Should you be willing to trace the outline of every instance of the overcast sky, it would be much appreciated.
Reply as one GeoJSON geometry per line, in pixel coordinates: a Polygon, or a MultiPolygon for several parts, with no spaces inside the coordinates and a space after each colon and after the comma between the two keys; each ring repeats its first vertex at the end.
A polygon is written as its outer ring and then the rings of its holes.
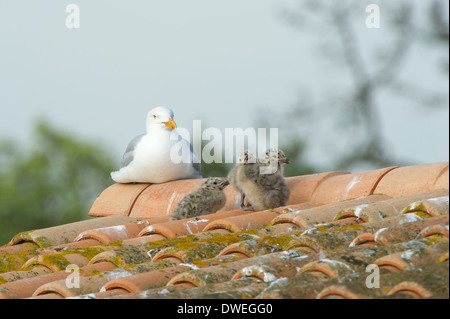
{"type": "MultiPolygon", "coordinates": [[[[193,119],[200,119],[206,125],[222,129],[226,127],[252,127],[261,116],[268,119],[281,116],[295,103],[299,89],[307,87],[317,91],[343,82],[343,71],[317,54],[318,50],[314,39],[287,25],[280,15],[280,10],[297,2],[293,0],[230,0],[222,1],[200,0],[119,0],[40,0],[0,0],[0,138],[13,138],[25,145],[29,143],[31,131],[36,118],[43,117],[59,128],[64,128],[81,136],[103,141],[119,159],[129,140],[144,131],[146,113],[155,106],[163,105],[173,108],[178,126],[191,128],[193,119]],[[80,9],[80,29],[67,29],[66,24],[66,5],[76,3],[80,9]],[[261,113],[261,107],[268,111],[261,113]]],[[[382,132],[388,146],[396,157],[419,163],[449,161],[449,135],[448,106],[431,112],[404,99],[383,99],[382,108],[382,132]]],[[[438,91],[448,92],[448,79],[427,61],[436,53],[415,47],[409,57],[408,66],[403,71],[404,75],[438,91]]],[[[326,165],[327,150],[322,141],[334,136],[324,136],[314,123],[310,123],[311,158],[319,158],[326,165]]],[[[375,45],[383,45],[390,31],[382,28],[372,33],[362,26],[361,32],[369,50],[375,45]]],[[[372,1],[361,1],[361,24],[366,16],[363,8],[372,1]]],[[[279,130],[296,130],[288,125],[279,130]]]]}

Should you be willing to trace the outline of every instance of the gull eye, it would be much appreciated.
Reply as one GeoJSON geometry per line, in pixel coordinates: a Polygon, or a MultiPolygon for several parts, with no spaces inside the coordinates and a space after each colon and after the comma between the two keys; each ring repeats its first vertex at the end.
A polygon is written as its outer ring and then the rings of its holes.
{"type": "Polygon", "coordinates": [[[153,115],[153,118],[156,119],[156,115],[153,115]]]}

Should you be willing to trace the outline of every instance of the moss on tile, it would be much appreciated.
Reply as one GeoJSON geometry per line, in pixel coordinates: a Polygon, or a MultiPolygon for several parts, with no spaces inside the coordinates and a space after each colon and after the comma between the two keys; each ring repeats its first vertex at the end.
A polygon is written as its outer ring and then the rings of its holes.
{"type": "Polygon", "coordinates": [[[164,260],[160,260],[152,262],[148,262],[140,264],[136,264],[135,266],[128,269],[127,270],[132,273],[135,274],[157,270],[165,269],[166,268],[173,267],[178,265],[178,263],[175,263],[167,259],[162,259],[164,260]]]}
{"type": "Polygon", "coordinates": [[[126,246],[128,247],[123,247],[115,251],[115,255],[113,263],[120,268],[126,268],[133,267],[137,264],[147,262],[151,260],[149,256],[147,255],[147,251],[142,249],[142,247],[138,246],[126,246]]]}
{"type": "Polygon", "coordinates": [[[26,263],[29,259],[34,257],[35,256],[39,253],[35,250],[28,250],[26,251],[20,252],[12,254],[1,256],[0,267],[0,273],[3,273],[13,271],[18,269],[22,267],[22,265],[26,263]]]}
{"type": "Polygon", "coordinates": [[[103,248],[95,246],[96,247],[91,246],[89,247],[85,247],[81,249],[77,249],[75,253],[79,254],[84,257],[89,261],[97,255],[105,251],[103,248]]]}
{"type": "Polygon", "coordinates": [[[436,245],[440,243],[447,242],[450,240],[445,236],[441,234],[433,234],[433,235],[425,237],[424,239],[426,239],[429,243],[431,245],[436,245]]]}
{"type": "Polygon", "coordinates": [[[48,255],[43,255],[42,258],[42,263],[49,266],[54,267],[59,271],[65,270],[67,266],[71,264],[62,254],[50,254],[48,255]]]}
{"type": "Polygon", "coordinates": [[[224,245],[227,246],[235,243],[240,242],[245,240],[254,239],[254,236],[252,234],[248,233],[238,232],[240,233],[233,233],[225,235],[218,236],[205,240],[201,240],[201,242],[211,242],[224,245]]]}
{"type": "Polygon", "coordinates": [[[61,251],[56,253],[40,255],[35,255],[34,260],[29,258],[27,266],[22,267],[22,270],[29,270],[36,266],[47,265],[59,271],[65,270],[68,265],[72,264],[65,256],[73,254],[81,256],[85,258],[89,261],[91,259],[95,256],[104,251],[101,247],[85,247],[81,248],[61,251]]]}
{"type": "Polygon", "coordinates": [[[411,213],[423,218],[429,218],[431,217],[423,203],[417,204],[419,203],[415,203],[412,207],[412,205],[406,207],[401,213],[402,214],[411,213]]]}
{"type": "Polygon", "coordinates": [[[269,246],[271,246],[277,249],[278,250],[286,250],[294,238],[292,235],[276,235],[274,236],[269,236],[262,238],[262,241],[269,246]]]}

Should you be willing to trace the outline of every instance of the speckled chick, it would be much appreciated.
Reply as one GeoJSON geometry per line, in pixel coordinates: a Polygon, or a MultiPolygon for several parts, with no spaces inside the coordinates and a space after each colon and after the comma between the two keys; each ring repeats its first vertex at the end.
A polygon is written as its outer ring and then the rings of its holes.
{"type": "Polygon", "coordinates": [[[264,196],[259,196],[257,206],[265,210],[277,207],[285,206],[290,196],[290,191],[285,181],[283,174],[283,164],[290,164],[290,162],[283,151],[278,149],[269,149],[260,160],[260,173],[257,182],[263,190],[264,196]],[[264,167],[268,168],[268,172],[264,172],[264,167]],[[276,162],[276,171],[274,171],[274,165],[276,162]]]}
{"type": "Polygon", "coordinates": [[[169,218],[170,221],[184,219],[214,213],[225,205],[226,200],[226,196],[223,190],[229,183],[228,181],[221,178],[211,177],[205,180],[197,190],[188,194],[182,198],[169,218]]]}
{"type": "Polygon", "coordinates": [[[283,164],[290,164],[289,160],[281,149],[270,149],[259,159],[260,167],[260,174],[258,179],[258,183],[268,186],[273,184],[278,181],[278,176],[283,177],[283,164]]]}

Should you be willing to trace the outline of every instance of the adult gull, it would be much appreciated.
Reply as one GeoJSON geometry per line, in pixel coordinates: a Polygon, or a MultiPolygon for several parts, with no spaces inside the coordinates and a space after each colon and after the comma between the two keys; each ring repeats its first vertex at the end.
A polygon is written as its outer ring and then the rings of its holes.
{"type": "Polygon", "coordinates": [[[146,125],[146,133],[135,137],[129,144],[123,156],[119,170],[111,173],[112,179],[118,183],[162,183],[174,180],[184,179],[201,178],[201,164],[191,144],[180,135],[176,129],[176,125],[173,112],[170,108],[160,106],[153,109],[147,114],[146,125]]]}

